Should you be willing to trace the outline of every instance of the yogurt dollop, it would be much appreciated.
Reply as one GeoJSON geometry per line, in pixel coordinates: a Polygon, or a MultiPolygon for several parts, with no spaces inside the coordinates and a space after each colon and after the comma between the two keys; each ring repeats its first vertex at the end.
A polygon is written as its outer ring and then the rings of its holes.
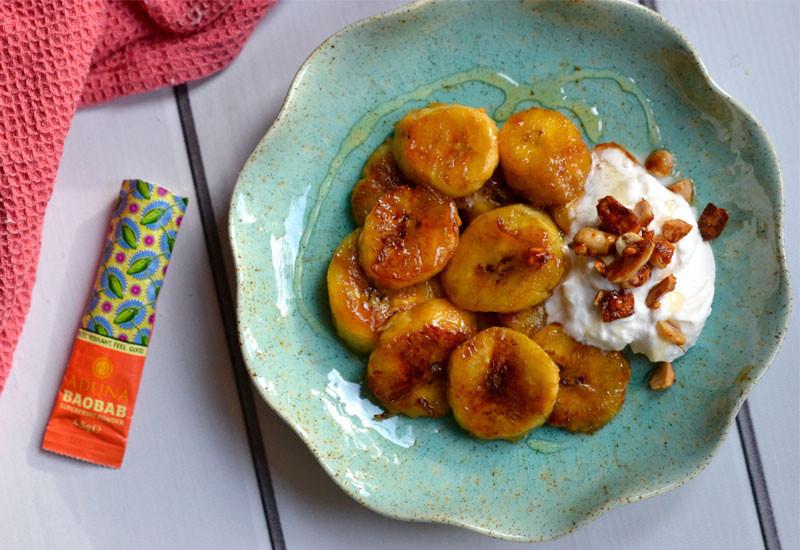
{"type": "Polygon", "coordinates": [[[600,275],[593,266],[595,258],[575,255],[571,250],[567,252],[571,265],[565,279],[545,304],[549,322],[560,323],[571,336],[584,343],[608,350],[621,350],[629,343],[633,352],[645,354],[651,361],[672,361],[684,354],[697,340],[710,313],[714,294],[715,264],[711,247],[700,235],[694,210],[684,198],[670,191],[640,165],[628,158],[622,150],[615,148],[604,148],[593,153],[593,166],[585,186],[585,194],[570,210],[570,231],[565,242],[570,242],[578,230],[586,226],[597,227],[599,223],[596,206],[601,198],[610,195],[630,209],[643,198],[650,202],[655,218],[648,227],[659,235],[664,222],[671,219],[680,219],[692,225],[691,231],[676,244],[672,260],[664,269],[653,268],[650,280],[640,287],[631,289],[635,302],[634,315],[611,322],[603,322],[599,308],[592,303],[598,290],[613,290],[618,288],[600,275]],[[659,309],[650,309],[645,302],[649,290],[669,274],[676,277],[676,288],[662,297],[659,309]],[[686,344],[678,346],[663,340],[657,333],[656,322],[667,320],[678,326],[687,338],[686,344]]]}

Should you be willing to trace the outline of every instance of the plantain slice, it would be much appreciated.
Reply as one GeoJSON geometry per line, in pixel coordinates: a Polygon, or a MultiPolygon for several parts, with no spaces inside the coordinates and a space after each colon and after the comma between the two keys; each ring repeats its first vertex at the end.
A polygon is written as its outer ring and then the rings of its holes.
{"type": "Polygon", "coordinates": [[[524,195],[533,205],[541,207],[563,205],[582,195],[585,181],[591,169],[591,153],[583,141],[580,131],[566,116],[554,110],[533,108],[513,114],[499,132],[499,145],[500,163],[509,185],[524,195]]]}
{"type": "Polygon", "coordinates": [[[375,287],[365,276],[358,263],[357,244],[360,229],[346,236],[333,255],[327,271],[327,284],[329,300],[334,324],[340,337],[354,350],[361,353],[369,352],[377,342],[378,332],[385,322],[397,312],[409,309],[418,304],[444,295],[436,279],[398,290],[382,290],[375,287]]]}
{"type": "Polygon", "coordinates": [[[456,202],[462,219],[467,225],[480,215],[494,209],[507,205],[521,202],[520,198],[515,191],[510,188],[506,183],[502,171],[498,169],[482,187],[467,196],[456,199],[456,202]]]}
{"type": "Polygon", "coordinates": [[[631,372],[629,364],[622,353],[615,351],[606,351],[580,343],[571,338],[560,324],[551,324],[538,331],[534,339],[560,368],[560,388],[555,406],[548,420],[548,424],[573,432],[590,433],[598,430],[614,418],[623,405],[631,372]]]}
{"type": "Polygon", "coordinates": [[[445,415],[450,409],[446,398],[447,376],[447,363],[452,350],[476,333],[476,321],[472,314],[458,309],[445,299],[434,299],[397,314],[390,319],[381,333],[376,347],[370,356],[367,368],[367,383],[371,391],[388,412],[403,414],[414,417],[418,416],[439,417],[445,415]]]}
{"type": "Polygon", "coordinates": [[[558,367],[541,348],[525,335],[507,328],[494,327],[485,330],[457,348],[450,357],[448,398],[456,419],[463,428],[479,438],[516,440],[545,423],[553,408],[559,389],[558,367]]]}
{"type": "Polygon", "coordinates": [[[400,289],[425,281],[442,271],[452,256],[458,243],[460,219],[454,201],[423,187],[413,188],[402,186],[382,195],[367,217],[359,237],[359,262],[367,277],[379,287],[389,289],[400,289]]]}
{"type": "Polygon", "coordinates": [[[545,300],[561,279],[565,269],[562,237],[549,216],[543,212],[521,204],[515,204],[492,210],[476,218],[463,233],[457,249],[441,278],[444,290],[453,303],[460,307],[471,311],[504,313],[524,310],[545,300]]]}
{"type": "Polygon", "coordinates": [[[541,329],[547,324],[547,314],[544,304],[540,303],[530,308],[521,311],[509,313],[503,313],[497,315],[499,323],[504,326],[517,331],[531,338],[541,329]]]}
{"type": "Polygon", "coordinates": [[[365,219],[380,197],[387,192],[405,184],[405,179],[393,157],[392,148],[392,142],[391,138],[386,141],[373,152],[367,161],[362,172],[362,177],[355,185],[351,193],[351,208],[356,222],[359,226],[363,225],[365,219]]]}
{"type": "Polygon", "coordinates": [[[396,124],[393,145],[394,156],[405,175],[415,183],[428,185],[452,198],[466,196],[481,187],[491,176],[498,164],[497,128],[495,123],[483,110],[462,105],[432,104],[427,107],[410,112],[396,124]]]}

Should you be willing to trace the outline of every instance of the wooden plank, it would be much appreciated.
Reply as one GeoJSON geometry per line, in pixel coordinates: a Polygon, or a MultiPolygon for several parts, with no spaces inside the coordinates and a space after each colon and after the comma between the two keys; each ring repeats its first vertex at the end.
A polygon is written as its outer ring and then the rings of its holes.
{"type": "MultiPolygon", "coordinates": [[[[330,34],[350,22],[389,7],[389,3],[343,2],[288,2],[277,6],[259,27],[237,61],[223,73],[189,88],[206,171],[222,233],[225,234],[227,203],[240,168],[277,113],[293,75],[306,56],[330,34]]],[[[667,495],[615,510],[586,528],[552,545],[556,548],[607,548],[611,544],[620,548],[702,547],[707,548],[761,548],[761,538],[741,448],[734,430],[709,468],[698,479],[667,495]],[[738,503],[734,508],[719,503],[738,503]]],[[[288,548],[318,545],[335,548],[359,547],[379,540],[382,548],[438,547],[482,548],[505,545],[465,531],[449,527],[402,523],[379,516],[352,502],[330,481],[298,438],[262,403],[260,416],[288,548]]]]}
{"type": "Polygon", "coordinates": [[[797,59],[800,4],[794,1],[736,2],[687,2],[671,0],[657,0],[660,11],[680,28],[697,49],[713,79],[727,92],[752,112],[770,135],[782,165],[785,188],[786,223],[785,244],[794,281],[795,304],[789,333],[770,370],[749,399],[751,414],[780,538],[784,548],[800,548],[800,468],[800,430],[797,423],[800,418],[800,372],[797,367],[800,354],[800,314],[797,307],[800,239],[800,191],[797,184],[800,179],[800,134],[797,129],[800,122],[800,66],[797,59]]]}
{"type": "Polygon", "coordinates": [[[264,548],[270,545],[233,383],[215,301],[207,299],[214,291],[172,89],[80,111],[73,122],[45,223],[44,242],[32,307],[16,356],[16,364],[0,402],[0,431],[3,451],[0,455],[0,539],[4,548],[47,549],[56,548],[264,548]],[[125,463],[120,471],[89,465],[40,451],[40,442],[82,310],[92,284],[103,235],[121,180],[127,177],[150,179],[190,198],[190,205],[176,247],[165,289],[160,299],[155,332],[143,377],[125,463]]]}

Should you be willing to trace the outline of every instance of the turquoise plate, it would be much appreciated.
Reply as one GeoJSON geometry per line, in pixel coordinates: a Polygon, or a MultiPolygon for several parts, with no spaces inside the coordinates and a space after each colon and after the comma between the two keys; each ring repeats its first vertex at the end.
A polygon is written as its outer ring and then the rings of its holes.
{"type": "Polygon", "coordinates": [[[562,2],[426,1],[362,21],[336,34],[316,50],[298,72],[279,115],[242,170],[231,202],[230,233],[236,264],[240,339],[249,372],[259,392],[311,448],[324,468],[348,494],[371,509],[399,519],[451,523],[504,539],[535,541],[557,538],[614,506],[664,492],[695,476],[708,462],[724,438],[741,403],[768,366],[784,333],[789,305],[787,276],[781,241],[782,193],[778,163],[764,132],[748,113],[714,85],[685,39],[658,14],[625,1],[562,2]],[[350,353],[335,336],[329,316],[324,275],[337,243],[354,228],[348,205],[349,193],[367,156],[391,131],[393,123],[407,111],[432,101],[456,102],[484,107],[500,121],[514,110],[536,102],[561,109],[582,125],[588,141],[618,141],[641,155],[662,144],[675,153],[680,173],[696,180],[699,206],[711,201],[726,208],[732,218],[723,236],[713,243],[718,267],[714,310],[698,344],[677,363],[678,383],[660,395],[646,389],[647,362],[635,358],[628,398],[618,418],[594,436],[574,435],[546,427],[517,443],[476,441],[457,428],[453,420],[373,419],[380,411],[361,390],[365,358],[350,353]]]}

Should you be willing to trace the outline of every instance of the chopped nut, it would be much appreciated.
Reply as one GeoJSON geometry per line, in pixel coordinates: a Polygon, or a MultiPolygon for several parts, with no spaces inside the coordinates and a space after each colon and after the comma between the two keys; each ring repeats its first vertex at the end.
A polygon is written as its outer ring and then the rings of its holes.
{"type": "Polygon", "coordinates": [[[675,381],[675,373],[672,364],[668,362],[659,362],[655,368],[651,372],[649,380],[649,387],[655,391],[661,391],[667,389],[673,385],[675,381]]]}
{"type": "Polygon", "coordinates": [[[530,247],[525,254],[525,259],[528,265],[540,268],[548,262],[552,257],[545,247],[530,247]]]}
{"type": "Polygon", "coordinates": [[[668,189],[684,198],[687,202],[691,204],[694,198],[694,185],[692,180],[687,178],[679,180],[672,184],[667,186],[668,189]]]}
{"type": "Polygon", "coordinates": [[[674,245],[662,237],[660,236],[654,239],[654,251],[649,261],[652,266],[663,269],[670,263],[675,249],[674,245]]]}
{"type": "Polygon", "coordinates": [[[674,165],[674,157],[670,152],[664,149],[659,149],[652,152],[647,158],[645,162],[645,167],[652,175],[659,177],[665,177],[672,173],[674,165]]]}
{"type": "Polygon", "coordinates": [[[646,264],[632,277],[623,282],[621,285],[624,288],[632,288],[639,287],[643,285],[648,282],[651,276],[651,270],[650,266],[646,264]]]}
{"type": "Polygon", "coordinates": [[[603,322],[610,322],[633,315],[634,311],[634,297],[631,291],[627,289],[622,289],[618,290],[610,291],[599,290],[594,299],[594,304],[600,307],[602,315],[603,322]]]}
{"type": "Polygon", "coordinates": [[[590,227],[584,227],[577,232],[571,245],[574,251],[578,255],[601,256],[607,255],[617,239],[615,235],[590,227]]]}
{"type": "Polygon", "coordinates": [[[650,289],[646,298],[646,305],[651,309],[658,309],[660,306],[660,299],[666,294],[674,290],[676,286],[676,279],[674,275],[670,274],[650,289]]]}
{"type": "Polygon", "coordinates": [[[673,344],[680,346],[684,345],[687,340],[685,335],[677,324],[672,321],[660,321],[656,323],[656,328],[659,335],[662,339],[673,344]]]}
{"type": "Polygon", "coordinates": [[[653,240],[655,235],[655,232],[651,230],[643,229],[641,232],[641,237],[646,240],[653,240]]]}
{"type": "Polygon", "coordinates": [[[635,205],[633,211],[637,216],[641,227],[644,228],[648,226],[652,222],[654,218],[654,213],[652,208],[650,204],[646,199],[642,199],[635,205]]]}
{"type": "Polygon", "coordinates": [[[599,259],[594,262],[594,266],[595,268],[598,272],[599,273],[604,276],[606,272],[607,268],[606,264],[603,261],[599,259]]]}
{"type": "Polygon", "coordinates": [[[571,223],[569,211],[570,203],[566,205],[553,206],[549,208],[549,213],[552,219],[563,233],[569,233],[571,223]]]}
{"type": "Polygon", "coordinates": [[[679,241],[690,232],[692,228],[691,224],[679,219],[672,219],[664,222],[662,226],[662,234],[666,240],[672,243],[676,243],[679,241]]]}
{"type": "Polygon", "coordinates": [[[729,217],[727,211],[722,208],[716,207],[713,203],[709,203],[703,211],[698,221],[699,230],[703,239],[707,241],[717,238],[723,231],[728,221],[729,217]]]}
{"type": "Polygon", "coordinates": [[[623,250],[623,254],[607,266],[605,276],[610,282],[619,284],[635,276],[649,261],[655,246],[653,241],[643,240],[630,244],[623,250]]]}
{"type": "Polygon", "coordinates": [[[632,244],[643,240],[643,237],[637,233],[629,232],[622,235],[617,239],[616,243],[616,251],[619,256],[625,255],[625,250],[632,244]]]}
{"type": "Polygon", "coordinates": [[[640,228],[639,225],[639,219],[635,213],[623,205],[612,196],[606,196],[599,200],[596,208],[601,222],[599,228],[604,231],[618,235],[629,232],[638,232],[640,228]]]}

